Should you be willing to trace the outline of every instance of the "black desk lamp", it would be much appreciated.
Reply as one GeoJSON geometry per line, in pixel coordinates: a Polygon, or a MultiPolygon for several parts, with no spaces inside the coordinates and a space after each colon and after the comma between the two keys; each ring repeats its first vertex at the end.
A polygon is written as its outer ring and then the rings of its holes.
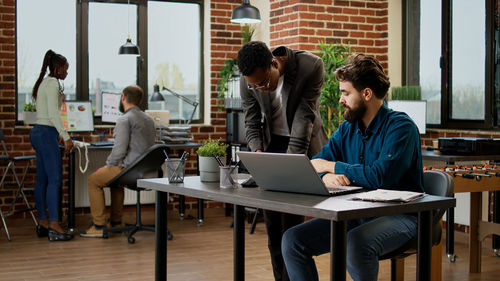
{"type": "MultiPolygon", "coordinates": [[[[162,90],[165,90],[177,98],[193,106],[193,110],[189,119],[186,124],[186,126],[190,124],[194,116],[196,110],[199,103],[179,94],[163,86],[162,90]]],[[[154,89],[153,94],[150,100],[151,101],[165,101],[165,99],[162,94],[161,94],[159,89],[159,85],[155,84],[153,87],[154,89]]],[[[179,114],[181,117],[181,113],[179,110],[179,114]]]]}

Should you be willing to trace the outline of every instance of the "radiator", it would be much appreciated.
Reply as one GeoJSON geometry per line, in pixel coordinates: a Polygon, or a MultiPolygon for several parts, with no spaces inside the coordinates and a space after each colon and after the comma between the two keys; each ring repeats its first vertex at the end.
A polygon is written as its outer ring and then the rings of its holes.
{"type": "MultiPolygon", "coordinates": [[[[82,174],[80,170],[80,158],[82,161],[82,167],[85,167],[85,156],[84,149],[81,149],[81,154],[76,149],[75,156],[75,207],[90,207],[89,202],[87,186],[87,177],[99,168],[105,165],[105,162],[108,156],[111,151],[102,149],[96,150],[93,149],[88,151],[89,162],[87,171],[82,174]]],[[[146,204],[155,203],[155,192],[151,190],[152,191],[141,191],[141,203],[146,204]]],[[[125,188],[125,192],[124,205],[136,205],[136,192],[125,188]]],[[[109,188],[104,188],[106,204],[106,206],[110,206],[110,192],[109,188]]]]}

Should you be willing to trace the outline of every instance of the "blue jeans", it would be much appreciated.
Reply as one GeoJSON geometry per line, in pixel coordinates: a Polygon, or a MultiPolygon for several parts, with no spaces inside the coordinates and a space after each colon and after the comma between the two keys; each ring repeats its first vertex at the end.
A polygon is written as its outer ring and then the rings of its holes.
{"type": "MultiPolygon", "coordinates": [[[[379,262],[378,257],[398,248],[411,239],[417,236],[417,216],[400,214],[396,215],[365,219],[351,220],[346,222],[347,234],[347,255],[346,259],[348,271],[354,281],[376,281],[378,277],[379,262]]],[[[282,245],[283,255],[290,280],[295,281],[308,281],[319,280],[317,271],[313,257],[330,252],[330,220],[314,219],[289,229],[283,236],[282,245]]]]}
{"type": "Polygon", "coordinates": [[[62,171],[62,165],[61,152],[58,143],[58,133],[55,127],[40,125],[35,125],[31,131],[30,136],[31,143],[36,152],[36,170],[37,172],[35,190],[35,202],[39,219],[47,219],[47,208],[49,213],[49,221],[59,221],[59,201],[61,189],[62,171]]]}

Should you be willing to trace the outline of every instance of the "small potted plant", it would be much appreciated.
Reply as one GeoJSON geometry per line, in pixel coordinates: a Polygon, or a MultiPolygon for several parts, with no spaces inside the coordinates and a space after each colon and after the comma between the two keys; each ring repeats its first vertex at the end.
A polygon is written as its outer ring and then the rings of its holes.
{"type": "Polygon", "coordinates": [[[199,147],[197,153],[199,158],[199,162],[200,180],[206,182],[215,182],[219,181],[220,177],[219,172],[219,164],[215,158],[217,157],[222,159],[226,156],[228,144],[224,144],[221,140],[216,140],[211,139],[204,141],[203,145],[199,147]]]}
{"type": "Polygon", "coordinates": [[[27,103],[23,105],[23,111],[24,109],[23,116],[23,120],[25,124],[35,124],[36,122],[37,117],[36,112],[36,105],[33,103],[27,103]]]}

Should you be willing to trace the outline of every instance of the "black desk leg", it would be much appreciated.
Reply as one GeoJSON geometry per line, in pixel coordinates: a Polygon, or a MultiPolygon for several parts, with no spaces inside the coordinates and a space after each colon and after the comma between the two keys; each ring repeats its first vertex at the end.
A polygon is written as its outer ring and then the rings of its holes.
{"type": "Polygon", "coordinates": [[[182,221],[184,220],[185,210],[185,196],[183,195],[179,195],[179,206],[180,220],[182,221]]]}
{"type": "Polygon", "coordinates": [[[167,205],[168,193],[159,191],[157,191],[156,194],[155,222],[155,281],[163,280],[167,280],[167,205]]]}
{"type": "Polygon", "coordinates": [[[68,182],[69,180],[68,187],[68,206],[68,230],[72,232],[74,231],[75,227],[75,150],[71,150],[69,154],[69,161],[68,182]]]}
{"type": "MultiPolygon", "coordinates": [[[[493,208],[493,222],[496,223],[500,223],[500,209],[499,211],[500,205],[500,192],[498,191],[494,191],[493,208]]],[[[500,236],[498,235],[493,235],[492,246],[493,249],[496,256],[500,258],[500,236]]]]}
{"type": "Polygon", "coordinates": [[[446,223],[447,221],[446,230],[446,252],[450,262],[454,264],[456,260],[456,256],[454,253],[454,208],[449,208],[446,213],[446,223]]]}
{"type": "Polygon", "coordinates": [[[331,221],[331,244],[330,255],[331,253],[330,269],[331,275],[330,280],[333,281],[341,280],[346,281],[346,221],[331,221]]]}
{"type": "Polygon", "coordinates": [[[197,225],[200,226],[203,224],[204,214],[204,200],[202,199],[198,199],[198,216],[197,225]]]}
{"type": "Polygon", "coordinates": [[[233,247],[234,255],[234,281],[244,281],[244,276],[245,262],[244,264],[245,256],[245,235],[244,218],[245,220],[244,206],[234,205],[234,239],[233,243],[234,243],[233,247]]]}
{"type": "Polygon", "coordinates": [[[417,264],[417,281],[426,281],[431,280],[431,259],[432,237],[432,211],[427,211],[419,212],[418,217],[418,241],[417,264]]]}

